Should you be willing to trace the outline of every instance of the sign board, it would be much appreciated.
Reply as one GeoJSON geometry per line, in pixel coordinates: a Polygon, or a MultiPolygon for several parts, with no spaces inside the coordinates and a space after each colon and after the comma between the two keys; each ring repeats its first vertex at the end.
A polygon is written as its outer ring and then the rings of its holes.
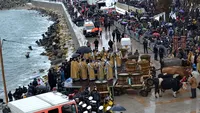
{"type": "Polygon", "coordinates": [[[159,21],[160,17],[164,16],[163,17],[165,18],[163,18],[165,22],[166,20],[165,12],[158,14],[154,16],[154,20],[155,19],[159,21]]]}

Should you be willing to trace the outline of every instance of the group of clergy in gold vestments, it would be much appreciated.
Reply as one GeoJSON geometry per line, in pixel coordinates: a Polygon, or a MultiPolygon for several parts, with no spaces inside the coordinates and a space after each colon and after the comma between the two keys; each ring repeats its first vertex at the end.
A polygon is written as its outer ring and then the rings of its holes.
{"type": "Polygon", "coordinates": [[[121,67],[122,62],[121,60],[122,56],[121,51],[114,52],[109,50],[107,52],[104,48],[102,51],[98,51],[94,50],[93,51],[89,53],[85,53],[79,57],[77,58],[73,58],[73,60],[71,62],[71,71],[70,75],[73,80],[88,80],[88,79],[92,81],[93,80],[112,80],[114,76],[114,72],[115,62],[117,67],[121,67]]]}

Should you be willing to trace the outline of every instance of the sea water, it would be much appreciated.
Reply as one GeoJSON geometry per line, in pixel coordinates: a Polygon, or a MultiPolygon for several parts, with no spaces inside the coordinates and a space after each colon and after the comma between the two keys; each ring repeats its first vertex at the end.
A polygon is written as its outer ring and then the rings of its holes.
{"type": "MultiPolygon", "coordinates": [[[[11,90],[14,91],[17,87],[25,85],[26,87],[34,77],[35,76],[43,75],[46,74],[48,69],[50,68],[50,61],[49,61],[47,56],[42,56],[39,54],[45,51],[43,47],[38,47],[35,41],[42,38],[42,34],[46,32],[48,28],[53,22],[49,20],[49,17],[44,17],[41,15],[36,11],[31,10],[27,10],[23,9],[25,10],[4,10],[0,11],[0,36],[1,40],[6,39],[6,41],[3,41],[3,53],[4,67],[7,87],[7,91],[11,90]],[[30,51],[30,58],[26,59],[25,54],[30,51]],[[39,72],[39,69],[44,69],[46,72],[42,73],[39,72]],[[29,50],[27,46],[32,46],[33,50],[29,50]]],[[[3,94],[3,88],[2,75],[0,71],[0,96],[4,95],[3,94]]]]}

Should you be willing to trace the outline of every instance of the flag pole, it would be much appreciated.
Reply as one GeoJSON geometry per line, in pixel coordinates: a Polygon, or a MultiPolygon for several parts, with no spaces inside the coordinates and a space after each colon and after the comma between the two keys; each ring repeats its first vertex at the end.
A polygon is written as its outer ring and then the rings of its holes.
{"type": "Polygon", "coordinates": [[[6,101],[6,105],[8,102],[8,97],[7,93],[6,82],[4,70],[3,58],[2,51],[2,40],[0,40],[0,59],[1,65],[2,77],[4,88],[4,93],[6,101]]]}

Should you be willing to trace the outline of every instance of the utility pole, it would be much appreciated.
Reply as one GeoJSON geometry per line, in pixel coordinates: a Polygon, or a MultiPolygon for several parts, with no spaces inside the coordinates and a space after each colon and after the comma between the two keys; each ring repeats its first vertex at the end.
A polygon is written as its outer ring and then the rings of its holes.
{"type": "Polygon", "coordinates": [[[0,39],[0,59],[1,65],[2,77],[4,88],[4,93],[6,101],[6,105],[8,102],[8,96],[7,91],[6,82],[4,70],[3,58],[2,51],[2,42],[0,39]]]}

